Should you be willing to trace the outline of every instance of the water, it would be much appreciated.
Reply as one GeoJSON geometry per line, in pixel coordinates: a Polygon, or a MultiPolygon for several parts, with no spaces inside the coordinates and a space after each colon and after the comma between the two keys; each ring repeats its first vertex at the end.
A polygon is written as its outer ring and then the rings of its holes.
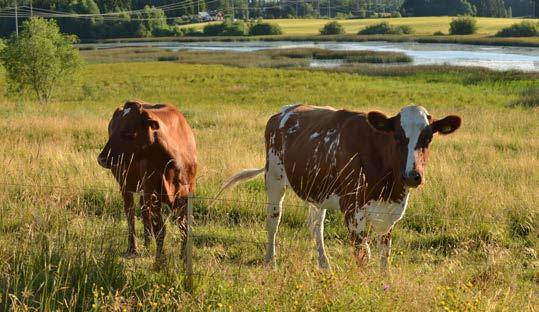
{"type": "MultiPolygon", "coordinates": [[[[267,41],[248,41],[244,42],[142,42],[97,44],[96,48],[107,48],[137,46],[151,46],[176,51],[183,49],[202,51],[225,51],[248,52],[266,49],[285,48],[303,48],[314,47],[331,50],[359,50],[401,52],[413,58],[413,65],[421,65],[444,64],[460,66],[478,66],[498,70],[515,70],[539,72],[539,48],[525,47],[490,46],[455,44],[424,43],[410,42],[319,42],[267,41]]],[[[317,60],[312,60],[311,67],[333,67],[340,66],[344,63],[338,60],[321,62],[317,60]]]]}

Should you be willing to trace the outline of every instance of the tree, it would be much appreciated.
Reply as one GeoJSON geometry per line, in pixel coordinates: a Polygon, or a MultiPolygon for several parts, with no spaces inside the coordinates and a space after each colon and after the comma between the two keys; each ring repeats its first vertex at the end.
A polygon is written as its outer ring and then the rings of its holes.
{"type": "Polygon", "coordinates": [[[401,13],[406,16],[430,16],[453,15],[475,15],[475,8],[466,0],[442,0],[438,1],[422,0],[405,0],[400,9],[401,13]]]}
{"type": "Polygon", "coordinates": [[[0,52],[0,62],[5,66],[9,91],[20,93],[27,90],[33,90],[40,102],[45,103],[49,101],[55,88],[62,82],[70,81],[82,65],[78,50],[72,46],[77,40],[76,36],[62,34],[54,20],[48,20],[37,17],[27,20],[23,23],[18,37],[13,34],[7,42],[7,46],[0,52]]]}

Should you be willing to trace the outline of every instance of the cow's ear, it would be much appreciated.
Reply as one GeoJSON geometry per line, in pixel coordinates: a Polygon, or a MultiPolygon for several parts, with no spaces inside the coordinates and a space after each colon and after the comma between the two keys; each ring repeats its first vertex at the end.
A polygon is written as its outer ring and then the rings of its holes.
{"type": "Polygon", "coordinates": [[[439,120],[433,120],[431,124],[431,126],[433,133],[437,132],[443,135],[446,135],[451,133],[457,130],[461,125],[462,121],[460,117],[455,115],[451,115],[439,120]]]}
{"type": "Polygon", "coordinates": [[[372,111],[367,114],[367,119],[369,124],[375,129],[379,131],[386,132],[390,132],[394,131],[394,127],[393,118],[389,118],[384,114],[380,112],[376,111],[372,111]]]}

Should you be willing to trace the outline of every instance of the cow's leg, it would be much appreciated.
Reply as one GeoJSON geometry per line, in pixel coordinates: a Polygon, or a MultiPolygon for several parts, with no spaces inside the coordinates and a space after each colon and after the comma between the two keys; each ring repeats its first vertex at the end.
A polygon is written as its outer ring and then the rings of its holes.
{"type": "Polygon", "coordinates": [[[174,219],[180,230],[181,240],[180,250],[183,259],[185,249],[185,245],[187,236],[187,202],[185,198],[178,197],[175,201],[173,209],[174,219]]]}
{"type": "Polygon", "coordinates": [[[122,192],[124,203],[124,210],[127,218],[128,230],[128,247],[124,257],[132,257],[137,255],[137,248],[135,228],[135,213],[133,195],[131,192],[122,192]]]}
{"type": "Polygon", "coordinates": [[[347,221],[351,236],[351,240],[353,245],[355,249],[357,259],[360,265],[366,265],[370,259],[371,255],[370,248],[368,242],[366,223],[366,211],[365,207],[356,208],[347,216],[347,221]]]}
{"type": "Polygon", "coordinates": [[[388,233],[379,236],[378,240],[381,251],[381,273],[385,275],[389,275],[389,260],[391,249],[391,243],[392,239],[391,234],[391,229],[388,233]]]}
{"type": "Polygon", "coordinates": [[[156,242],[156,263],[163,259],[163,251],[164,239],[166,234],[166,230],[163,218],[161,212],[161,202],[155,202],[152,206],[151,212],[152,224],[153,235],[155,236],[156,242]]]}
{"type": "Polygon", "coordinates": [[[151,211],[151,203],[150,201],[148,206],[144,203],[143,196],[141,196],[140,199],[142,210],[141,212],[144,229],[144,247],[148,247],[150,243],[152,232],[151,211]]]}
{"type": "Polygon", "coordinates": [[[268,240],[265,260],[266,264],[276,267],[275,252],[276,236],[282,212],[282,203],[284,198],[285,186],[282,176],[282,172],[279,172],[277,176],[274,172],[266,171],[266,186],[268,199],[267,212],[267,222],[266,226],[267,230],[267,238],[268,240]]]}
{"type": "Polygon", "coordinates": [[[318,261],[320,268],[325,269],[330,269],[330,265],[325,251],[324,240],[324,222],[326,213],[326,209],[320,209],[310,204],[309,218],[308,222],[312,234],[315,240],[318,253],[318,261]]]}

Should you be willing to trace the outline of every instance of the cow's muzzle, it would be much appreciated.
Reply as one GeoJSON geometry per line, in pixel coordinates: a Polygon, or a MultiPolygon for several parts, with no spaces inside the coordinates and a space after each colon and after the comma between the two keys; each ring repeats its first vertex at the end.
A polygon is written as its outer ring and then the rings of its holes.
{"type": "Polygon", "coordinates": [[[99,155],[97,158],[97,160],[98,164],[104,168],[109,169],[112,167],[112,161],[105,156],[99,155]]]}
{"type": "Polygon", "coordinates": [[[403,181],[406,186],[414,188],[419,186],[422,182],[423,179],[420,173],[416,170],[412,170],[412,171],[403,174],[402,177],[403,181]]]}

